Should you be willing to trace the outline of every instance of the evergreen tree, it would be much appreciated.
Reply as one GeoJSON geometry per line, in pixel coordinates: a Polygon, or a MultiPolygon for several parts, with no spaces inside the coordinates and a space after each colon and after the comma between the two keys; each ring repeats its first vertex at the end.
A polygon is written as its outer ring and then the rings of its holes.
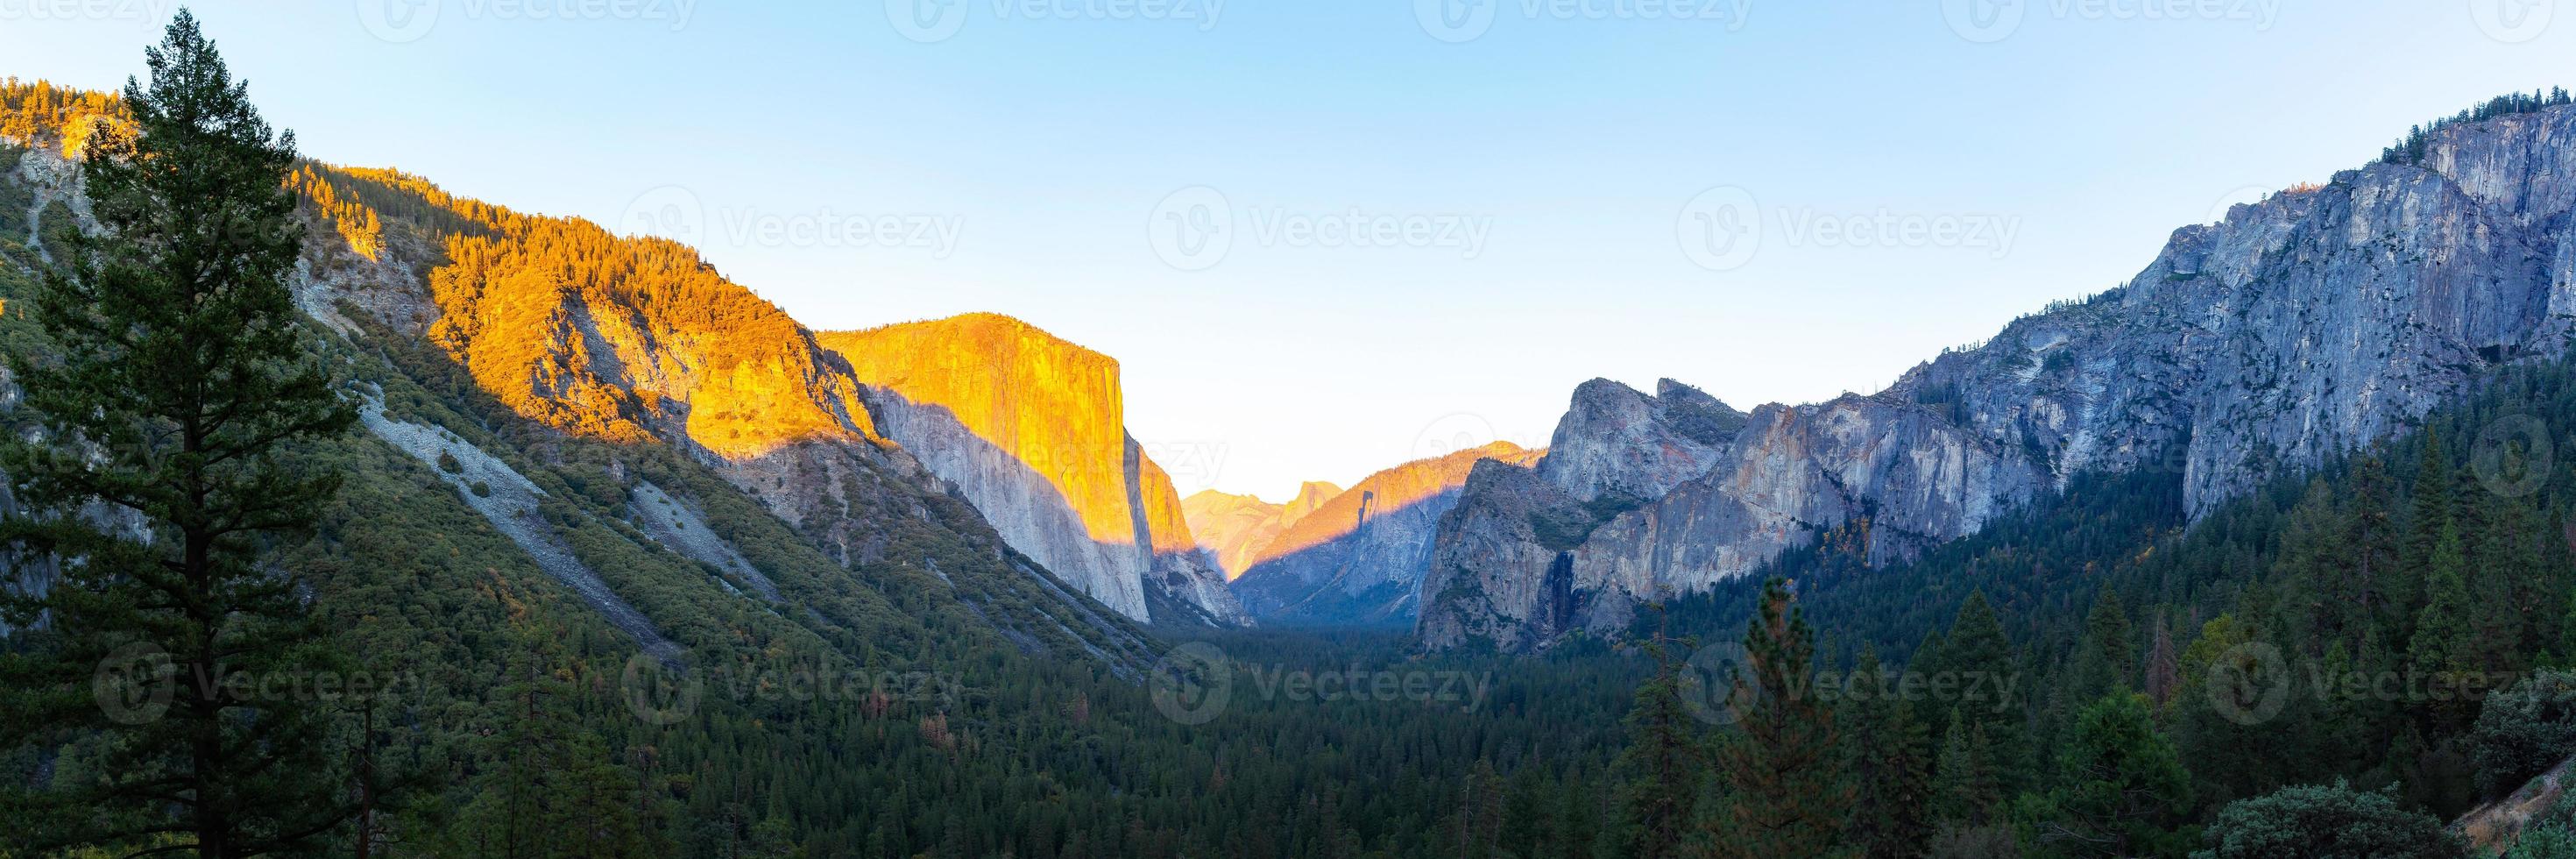
{"type": "MultiPolygon", "coordinates": [[[[2454,687],[2480,668],[2472,605],[2466,578],[2466,564],[2457,528],[2443,520],[2426,569],[2426,603],[2419,614],[2409,646],[2409,663],[2415,672],[2430,681],[2454,687]]],[[[2460,726],[2472,713],[2462,701],[2430,701],[2437,726],[2460,726]]]]}
{"type": "Polygon", "coordinates": [[[1657,665],[1657,672],[1638,688],[1627,722],[1631,742],[1620,757],[1619,768],[1626,776],[1618,794],[1624,816],[1619,853],[1640,859],[1674,859],[1683,855],[1695,815],[1707,757],[1683,698],[1680,664],[1666,649],[1672,641],[1659,636],[1642,646],[1657,665]]]}
{"type": "Polygon", "coordinates": [[[2021,675],[2012,645],[1983,590],[1977,590],[1964,601],[1941,647],[1941,670],[1956,675],[1959,681],[1955,714],[1967,718],[1985,736],[1987,754],[1992,756],[2008,795],[2019,786],[2013,775],[2023,771],[2026,714],[2019,682],[2021,675]]]}
{"type": "Polygon", "coordinates": [[[37,844],[128,843],[149,833],[174,832],[203,857],[245,856],[304,849],[348,819],[316,702],[247,693],[243,681],[343,669],[307,610],[294,573],[263,562],[278,544],[309,531],[340,480],[293,464],[288,445],[345,432],[355,419],[310,351],[286,282],[302,246],[293,197],[282,184],[295,159],[292,133],[272,134],[189,13],[181,11],[148,57],[150,84],[129,81],[123,96],[133,122],[91,139],[81,171],[102,236],[68,231],[61,270],[48,271],[33,314],[53,340],[53,361],[10,353],[28,412],[46,429],[49,443],[11,443],[4,466],[32,514],[0,523],[0,540],[25,555],[69,560],[49,588],[5,588],[10,623],[45,626],[0,662],[0,735],[10,743],[59,742],[82,730],[111,736],[93,780],[15,798],[10,807],[30,810],[11,824],[37,844]],[[167,715],[94,705],[86,693],[96,666],[149,664],[131,687],[167,715]],[[150,531],[139,540],[123,523],[150,531]]]}
{"type": "Polygon", "coordinates": [[[2190,812],[2190,778],[2171,743],[2156,729],[2143,696],[2125,692],[2109,695],[2083,709],[2062,764],[2064,786],[2050,793],[2041,816],[2039,840],[2069,854],[2101,856],[2169,855],[2181,852],[2184,840],[2174,831],[2190,812]]]}
{"type": "Polygon", "coordinates": [[[1867,859],[1893,859],[1920,855],[1930,834],[1932,748],[1925,726],[1914,718],[1913,708],[1899,699],[1900,688],[1891,682],[1873,649],[1864,649],[1852,675],[1850,704],[1842,708],[1848,727],[1845,732],[1846,765],[1854,790],[1847,830],[1850,843],[1867,859]]]}
{"type": "Polygon", "coordinates": [[[2385,644],[2362,640],[2374,630],[2402,627],[2405,619],[2394,614],[2404,607],[2396,595],[2404,592],[2410,575],[2400,564],[2400,531],[2393,512],[2393,486],[2384,461],[2375,453],[2360,456],[2354,465],[2348,493],[2349,513],[2343,520],[2348,530],[2344,544],[2349,553],[2348,583],[2334,593],[2352,595],[2364,625],[2345,631],[2351,636],[2350,649],[2355,652],[2385,644]]]}
{"type": "Polygon", "coordinates": [[[2004,796],[1988,741],[1981,727],[1962,717],[1953,719],[1942,746],[1932,787],[1933,815],[1945,828],[1969,828],[1985,826],[1999,821],[2004,796]]]}
{"type": "Polygon", "coordinates": [[[1810,688],[1813,653],[1812,636],[1784,581],[1774,579],[1764,586],[1758,615],[1749,623],[1744,642],[1747,664],[1737,674],[1728,697],[1736,728],[1719,747],[1719,776],[1725,788],[1714,841],[1719,856],[1767,857],[1788,856],[1822,857],[1846,855],[1841,833],[1852,794],[1835,751],[1836,733],[1832,715],[1810,688]]]}
{"type": "Polygon", "coordinates": [[[2117,691],[2124,692],[2135,688],[2130,673],[2137,660],[2131,638],[2131,626],[2116,594],[2106,589],[2098,592],[2070,669],[2069,694],[2076,701],[2092,701],[2117,691]]]}
{"type": "Polygon", "coordinates": [[[2180,666],[2169,624],[2162,612],[2157,612],[2154,632],[2144,667],[2144,690],[2153,705],[2161,709],[2172,703],[2182,684],[2180,666]]]}

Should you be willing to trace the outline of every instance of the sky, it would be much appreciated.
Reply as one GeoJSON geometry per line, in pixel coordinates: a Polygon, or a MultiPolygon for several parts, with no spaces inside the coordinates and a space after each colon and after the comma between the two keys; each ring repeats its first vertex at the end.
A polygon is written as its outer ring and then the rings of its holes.
{"type": "MultiPolygon", "coordinates": [[[[1601,376],[1646,389],[1669,376],[1743,408],[1877,390],[1941,349],[1986,338],[2015,316],[2115,286],[2146,266],[2175,227],[2219,219],[2229,204],[2364,164],[2409,127],[2507,91],[2576,85],[2576,0],[839,0],[204,0],[190,5],[272,122],[295,130],[305,155],[340,164],[401,167],[467,197],[691,241],[722,271],[821,331],[984,311],[1006,312],[1121,361],[1129,429],[1181,485],[1287,498],[1304,479],[1349,484],[1380,468],[1496,438],[1543,446],[1576,384],[1601,376]]],[[[0,73],[105,89],[139,72],[171,0],[0,0],[0,73]]]]}

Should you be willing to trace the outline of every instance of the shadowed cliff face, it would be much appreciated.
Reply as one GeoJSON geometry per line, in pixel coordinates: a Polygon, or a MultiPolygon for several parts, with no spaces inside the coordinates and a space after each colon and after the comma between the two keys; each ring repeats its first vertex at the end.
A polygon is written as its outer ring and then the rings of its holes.
{"type": "Polygon", "coordinates": [[[1989,341],[1922,363],[1883,393],[1803,406],[1764,406],[1724,439],[1701,435],[1657,398],[1586,384],[1561,423],[1548,459],[1528,474],[1499,473],[1471,485],[1441,532],[1423,594],[1422,639],[1433,648],[1486,640],[1509,649],[1539,648],[1566,630],[1544,620],[1569,611],[1575,626],[1611,631],[1625,624],[1632,604],[1749,573],[1828,528],[1866,518],[1869,556],[1880,563],[1971,532],[2086,472],[2173,471],[2195,516],[2270,480],[2410,426],[2432,407],[2470,391],[2486,371],[2505,362],[2562,356],[2576,327],[2576,109],[2562,107],[2440,129],[2419,164],[2380,163],[2232,210],[2221,224],[2183,227],[2129,285],[2015,321],[1989,341]],[[1557,561],[1570,565],[1574,590],[1558,606],[1542,585],[1557,561]],[[1532,533],[1528,517],[1571,527],[1568,535],[1532,533]]]}
{"type": "Polygon", "coordinates": [[[1256,616],[1302,623],[1373,624],[1409,621],[1417,609],[1416,590],[1428,563],[1439,520],[1455,502],[1471,471],[1482,461],[1495,460],[1523,466],[1536,461],[1539,454],[1503,441],[1381,470],[1292,521],[1256,553],[1248,570],[1231,584],[1235,593],[1256,616]]]}
{"type": "Polygon", "coordinates": [[[820,336],[872,393],[872,405],[884,432],[984,512],[1012,546],[1130,618],[1149,619],[1147,588],[1157,589],[1221,624],[1243,619],[1213,560],[1196,545],[1171,481],[1126,434],[1117,362],[1006,316],[974,314],[942,320],[820,336]]]}

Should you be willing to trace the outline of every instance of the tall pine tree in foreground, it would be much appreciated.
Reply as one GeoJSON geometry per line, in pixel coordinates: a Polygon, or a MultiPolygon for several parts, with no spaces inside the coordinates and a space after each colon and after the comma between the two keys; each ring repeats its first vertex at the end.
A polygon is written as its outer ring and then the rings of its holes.
{"type": "Polygon", "coordinates": [[[1712,833],[1719,855],[1751,857],[1799,856],[1804,857],[1850,856],[1856,853],[1843,843],[1844,827],[1853,792],[1845,780],[1833,716],[1809,686],[1814,652],[1812,637],[1784,582],[1775,579],[1765,586],[1757,616],[1749,624],[1744,643],[1747,664],[1738,672],[1728,703],[1737,718],[1736,731],[1725,739],[1718,753],[1720,779],[1727,789],[1712,833]]]}
{"type": "Polygon", "coordinates": [[[1656,673],[1638,688],[1627,722],[1630,744],[1616,763],[1625,778],[1618,797],[1624,827],[1617,841],[1621,854],[1642,859],[1673,859],[1684,855],[1696,809],[1707,753],[1697,737],[1698,727],[1683,699],[1684,690],[1680,659],[1672,656],[1668,646],[1681,643],[1658,634],[1643,647],[1658,667],[1656,673]]]}
{"type": "Polygon", "coordinates": [[[148,57],[149,85],[129,81],[123,96],[133,123],[92,136],[83,172],[101,235],[72,239],[31,305],[53,342],[53,356],[8,355],[44,441],[11,443],[2,462],[27,513],[0,523],[0,540],[28,570],[38,558],[60,562],[51,587],[9,590],[6,619],[21,630],[0,661],[0,746],[81,749],[86,766],[56,768],[52,784],[10,788],[11,828],[35,847],[87,844],[129,850],[147,846],[224,858],[307,850],[349,817],[335,754],[321,739],[326,704],[258,692],[256,681],[340,668],[288,572],[263,563],[265,552],[308,531],[339,481],[298,467],[286,454],[291,443],[345,432],[355,420],[310,349],[285,281],[302,247],[293,197],[282,183],[296,158],[291,133],[272,134],[188,12],[181,11],[148,57]]]}

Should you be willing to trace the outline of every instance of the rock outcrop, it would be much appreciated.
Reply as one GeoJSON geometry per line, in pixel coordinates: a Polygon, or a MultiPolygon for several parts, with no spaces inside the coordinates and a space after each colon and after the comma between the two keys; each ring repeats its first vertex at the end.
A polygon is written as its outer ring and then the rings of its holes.
{"type": "Polygon", "coordinates": [[[981,510],[1011,545],[1100,601],[1133,618],[1149,619],[1146,587],[1160,588],[1219,623],[1236,623],[1244,619],[1215,565],[1190,535],[1179,497],[1167,477],[1126,433],[1117,362],[1004,315],[972,314],[949,319],[822,335],[822,340],[870,392],[870,404],[884,433],[981,510]]]}
{"type": "Polygon", "coordinates": [[[1249,569],[1232,584],[1235,593],[1256,616],[1295,623],[1368,625],[1410,621],[1416,613],[1419,588],[1441,517],[1451,509],[1477,463],[1490,460],[1526,466],[1539,455],[1505,441],[1379,471],[1289,522],[1256,553],[1249,569]]]}
{"type": "Polygon", "coordinates": [[[1993,338],[1917,366],[1884,392],[1806,406],[1764,406],[1727,439],[1696,435],[1640,398],[1586,384],[1537,470],[1473,481],[1442,529],[1424,588],[1420,635],[1432,648],[1486,642],[1512,650],[1540,647],[1569,627],[1618,628],[1634,603],[1737,577],[1843,523],[1866,522],[1870,556],[1882,562],[1967,533],[2088,471],[2172,470],[2194,516],[2279,476],[2409,427],[2434,406],[2469,391],[2495,365],[2564,356],[2576,327],[2576,108],[2562,106],[2436,129],[2418,160],[2388,160],[2232,209],[2221,223],[2183,227],[2129,285],[2012,322],[1993,338]],[[1532,533],[1524,519],[1565,513],[1567,502],[1589,510],[1578,538],[1532,533]]]}

